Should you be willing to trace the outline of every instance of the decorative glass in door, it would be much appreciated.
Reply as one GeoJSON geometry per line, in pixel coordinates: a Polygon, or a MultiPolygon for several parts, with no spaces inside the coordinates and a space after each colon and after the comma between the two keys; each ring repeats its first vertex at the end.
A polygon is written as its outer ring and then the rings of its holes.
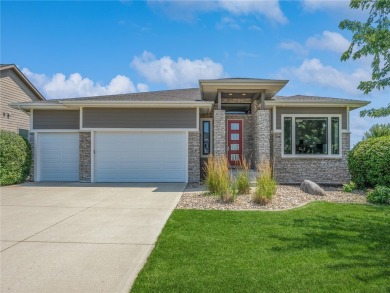
{"type": "Polygon", "coordinates": [[[238,165],[242,159],[242,124],[243,126],[242,120],[228,120],[228,141],[227,139],[228,147],[227,145],[228,151],[228,156],[229,164],[235,166],[233,165],[238,165]]]}

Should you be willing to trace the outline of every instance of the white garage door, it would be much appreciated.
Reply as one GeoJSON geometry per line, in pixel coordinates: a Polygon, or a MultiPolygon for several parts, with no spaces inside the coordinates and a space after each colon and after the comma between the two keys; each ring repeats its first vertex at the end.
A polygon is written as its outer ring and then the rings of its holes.
{"type": "Polygon", "coordinates": [[[79,181],[79,133],[39,133],[39,179],[41,181],[79,181]]]}
{"type": "Polygon", "coordinates": [[[187,137],[185,132],[148,132],[144,133],[116,132],[96,132],[95,137],[95,182],[185,182],[186,178],[187,142],[187,137]]]}

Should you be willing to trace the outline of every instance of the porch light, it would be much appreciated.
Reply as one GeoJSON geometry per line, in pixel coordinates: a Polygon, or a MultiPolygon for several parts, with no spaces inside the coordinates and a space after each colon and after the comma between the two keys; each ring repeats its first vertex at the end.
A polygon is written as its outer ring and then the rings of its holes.
{"type": "Polygon", "coordinates": [[[233,93],[229,93],[229,96],[233,95],[231,94],[233,93]]]}
{"type": "Polygon", "coordinates": [[[247,94],[245,93],[241,94],[244,96],[247,94]]]}

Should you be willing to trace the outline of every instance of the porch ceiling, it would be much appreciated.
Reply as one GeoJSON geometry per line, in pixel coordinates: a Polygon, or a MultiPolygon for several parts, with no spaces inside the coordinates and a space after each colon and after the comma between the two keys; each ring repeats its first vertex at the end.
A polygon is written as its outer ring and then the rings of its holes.
{"type": "Polygon", "coordinates": [[[222,94],[222,97],[247,98],[257,98],[259,93],[264,92],[265,94],[265,100],[270,99],[278,92],[287,84],[288,80],[271,80],[261,79],[231,78],[226,79],[204,80],[199,80],[201,94],[203,100],[210,101],[216,101],[219,90],[222,94]]]}

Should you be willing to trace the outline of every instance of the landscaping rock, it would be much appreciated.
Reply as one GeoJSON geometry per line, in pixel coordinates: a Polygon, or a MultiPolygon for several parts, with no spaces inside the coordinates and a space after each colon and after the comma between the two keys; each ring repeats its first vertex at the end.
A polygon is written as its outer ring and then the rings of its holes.
{"type": "Polygon", "coordinates": [[[308,194],[325,196],[326,194],[324,190],[317,184],[309,180],[307,180],[305,179],[300,186],[300,189],[308,194]]]}

